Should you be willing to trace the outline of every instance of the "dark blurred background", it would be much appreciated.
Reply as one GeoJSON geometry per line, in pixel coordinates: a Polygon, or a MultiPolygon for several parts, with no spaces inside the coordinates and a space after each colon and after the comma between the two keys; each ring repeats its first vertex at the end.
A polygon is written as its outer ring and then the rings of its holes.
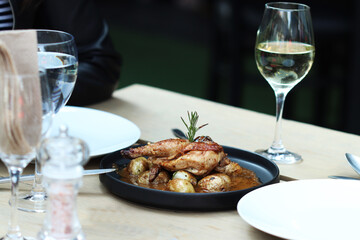
{"type": "MultiPolygon", "coordinates": [[[[261,20],[266,1],[256,0],[251,1],[229,0],[96,0],[100,10],[109,24],[113,41],[123,58],[123,65],[119,88],[135,83],[141,83],[244,108],[275,115],[275,99],[273,91],[257,70],[254,55],[256,32],[261,20]]],[[[310,6],[314,27],[316,52],[314,64],[310,72],[289,94],[285,102],[284,117],[290,119],[353,133],[360,134],[360,78],[357,70],[360,69],[360,19],[360,1],[353,0],[333,1],[319,1],[300,1],[310,6]]]]}

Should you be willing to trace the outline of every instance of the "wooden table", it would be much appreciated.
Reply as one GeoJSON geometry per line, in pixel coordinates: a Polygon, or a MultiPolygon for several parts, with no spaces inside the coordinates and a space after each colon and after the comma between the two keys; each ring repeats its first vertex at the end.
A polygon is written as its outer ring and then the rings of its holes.
{"type": "MultiPolygon", "coordinates": [[[[163,240],[198,239],[278,239],[252,227],[242,220],[236,210],[215,212],[190,212],[176,211],[152,208],[126,201],[109,193],[100,182],[98,176],[86,176],[78,198],[78,208],[79,218],[88,239],[156,239],[163,240]]],[[[200,130],[200,134],[208,135],[220,144],[244,149],[252,151],[270,146],[273,138],[275,123],[275,117],[204,100],[181,94],[147,86],[135,84],[116,91],[110,100],[90,107],[120,115],[135,123],[141,130],[141,140],[156,141],[173,137],[170,129],[174,127],[184,129],[180,117],[186,117],[187,111],[197,111],[200,117],[199,124],[210,123],[206,127],[200,130]]],[[[342,175],[358,177],[347,163],[344,154],[348,152],[360,155],[360,136],[349,134],[293,121],[283,120],[283,140],[286,147],[290,150],[302,154],[304,162],[294,165],[279,165],[280,171],[283,179],[303,179],[326,178],[330,175],[342,175]]],[[[36,213],[28,213],[20,211],[20,226],[25,236],[35,236],[40,229],[44,218],[44,214],[36,213]]],[[[3,184],[0,188],[0,235],[6,234],[9,209],[9,185],[3,184]]],[[[101,158],[95,158],[90,161],[86,168],[97,168],[101,158]]],[[[0,169],[1,176],[7,176],[6,168],[2,165],[0,169]]],[[[31,187],[30,183],[21,183],[21,189],[27,189],[31,187]]],[[[26,173],[33,172],[33,165],[28,166],[26,173]]]]}

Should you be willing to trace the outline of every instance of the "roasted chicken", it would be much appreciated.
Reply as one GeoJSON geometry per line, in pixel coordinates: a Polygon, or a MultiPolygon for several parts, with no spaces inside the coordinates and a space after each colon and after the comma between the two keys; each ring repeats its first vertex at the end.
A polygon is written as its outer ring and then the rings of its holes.
{"type": "Polygon", "coordinates": [[[222,146],[214,142],[209,137],[202,137],[197,139],[197,141],[191,142],[181,139],[169,139],[150,144],[143,146],[122,151],[122,155],[129,158],[136,158],[142,156],[147,156],[150,161],[155,165],[158,165],[169,171],[185,170],[197,176],[203,176],[208,174],[217,167],[221,161],[227,157],[223,150],[222,146]]]}
{"type": "Polygon", "coordinates": [[[146,145],[121,151],[123,156],[132,159],[126,168],[119,174],[124,177],[128,177],[131,183],[142,186],[148,186],[155,189],[187,193],[200,192],[204,193],[215,192],[231,191],[259,185],[260,183],[254,172],[242,167],[237,163],[230,160],[224,152],[223,147],[213,141],[208,137],[197,137],[194,142],[180,139],[169,139],[146,145]]]}

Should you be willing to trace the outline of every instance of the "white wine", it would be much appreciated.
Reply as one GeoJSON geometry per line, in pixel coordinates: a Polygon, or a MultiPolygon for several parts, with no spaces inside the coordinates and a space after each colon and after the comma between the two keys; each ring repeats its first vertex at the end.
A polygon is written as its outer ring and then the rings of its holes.
{"type": "Polygon", "coordinates": [[[304,78],[312,66],[314,60],[315,50],[314,46],[307,44],[298,42],[286,41],[276,41],[272,42],[265,42],[261,43],[256,46],[255,55],[257,66],[260,72],[269,83],[273,89],[290,89],[304,78]]]}
{"type": "Polygon", "coordinates": [[[77,75],[78,63],[76,58],[71,55],[54,52],[38,52],[38,62],[39,66],[46,69],[47,80],[49,81],[50,90],[54,107],[54,112],[57,113],[61,108],[67,102],[70,97],[75,85],[77,75]]]}

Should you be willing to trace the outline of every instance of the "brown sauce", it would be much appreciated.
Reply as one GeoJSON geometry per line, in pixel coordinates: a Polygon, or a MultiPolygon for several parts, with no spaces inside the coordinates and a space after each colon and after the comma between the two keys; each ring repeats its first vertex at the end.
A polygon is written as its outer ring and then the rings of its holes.
{"type": "MultiPolygon", "coordinates": [[[[245,168],[243,168],[241,175],[237,176],[230,176],[231,178],[231,183],[228,189],[228,191],[232,191],[241,190],[248,188],[254,187],[260,185],[261,183],[258,178],[254,172],[245,168]]],[[[167,191],[168,191],[167,184],[168,183],[152,184],[153,183],[147,184],[141,184],[137,183],[137,177],[135,176],[130,175],[126,168],[127,167],[120,169],[117,172],[120,177],[121,180],[128,183],[143,187],[160,190],[167,191]]],[[[200,188],[198,186],[194,186],[195,190],[197,193],[202,192],[200,188]]],[[[169,172],[169,176],[173,176],[171,172],[169,172]]]]}
{"type": "Polygon", "coordinates": [[[243,168],[242,174],[239,176],[235,176],[231,177],[231,182],[230,186],[229,191],[233,191],[240,190],[248,188],[257,186],[261,184],[261,183],[258,178],[254,172],[245,168],[243,168]]]}

